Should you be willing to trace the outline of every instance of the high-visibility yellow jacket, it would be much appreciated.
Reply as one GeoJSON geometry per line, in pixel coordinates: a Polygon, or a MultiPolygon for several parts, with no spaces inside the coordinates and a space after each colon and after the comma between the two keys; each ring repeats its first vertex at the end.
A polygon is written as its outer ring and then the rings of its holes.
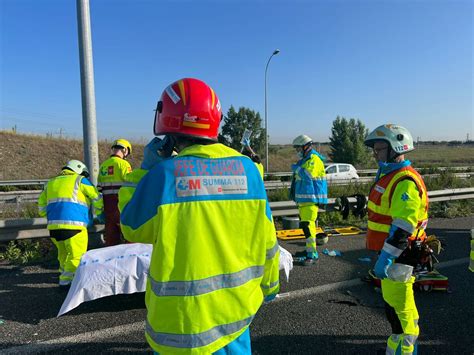
{"type": "Polygon", "coordinates": [[[125,180],[122,186],[119,191],[118,198],[118,208],[120,213],[121,213],[126,204],[130,201],[137,186],[141,179],[145,176],[148,170],[143,169],[139,168],[134,170],[129,174],[126,175],[125,180]]]}
{"type": "Polygon", "coordinates": [[[327,204],[327,186],[326,175],[323,162],[323,157],[313,149],[307,156],[292,165],[293,176],[292,179],[292,186],[290,190],[290,198],[299,204],[327,204]]]}
{"type": "Polygon", "coordinates": [[[98,185],[104,195],[113,194],[118,194],[118,192],[123,183],[126,179],[127,174],[129,174],[132,170],[130,163],[126,160],[114,155],[108,159],[103,162],[100,166],[98,178],[98,185]]]}
{"type": "Polygon", "coordinates": [[[91,182],[86,178],[76,173],[69,170],[63,170],[60,175],[48,181],[39,197],[38,203],[39,213],[42,217],[47,216],[48,223],[47,228],[50,230],[60,229],[85,230],[90,222],[93,214],[100,215],[103,211],[103,201],[102,196],[91,182]],[[91,211],[89,210],[92,205],[91,211]]]}
{"type": "Polygon", "coordinates": [[[386,171],[378,174],[377,179],[370,191],[368,205],[368,226],[366,243],[368,249],[378,251],[382,249],[385,241],[389,234],[392,225],[409,232],[411,236],[409,241],[417,237],[424,238],[428,219],[428,200],[427,191],[422,178],[416,170],[412,168],[409,161],[406,161],[398,164],[391,164],[386,171]]]}
{"type": "Polygon", "coordinates": [[[265,297],[275,295],[279,290],[279,247],[276,239],[272,216],[262,179],[255,165],[251,160],[232,149],[217,143],[209,145],[195,145],[182,150],[177,157],[162,161],[144,175],[128,203],[122,201],[121,226],[125,238],[131,242],[154,243],[146,294],[147,314],[146,337],[153,349],[160,353],[180,353],[209,354],[229,344],[247,329],[265,297]]]}

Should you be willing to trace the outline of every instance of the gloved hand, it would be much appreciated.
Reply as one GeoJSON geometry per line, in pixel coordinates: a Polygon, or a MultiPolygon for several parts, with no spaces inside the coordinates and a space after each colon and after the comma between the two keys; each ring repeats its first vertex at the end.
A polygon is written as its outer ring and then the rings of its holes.
{"type": "Polygon", "coordinates": [[[102,214],[97,215],[95,219],[96,223],[99,224],[105,224],[105,217],[104,213],[100,213],[102,214]]]}
{"type": "Polygon", "coordinates": [[[164,159],[159,152],[163,147],[163,140],[155,136],[144,148],[144,157],[141,166],[141,168],[145,170],[149,170],[155,166],[158,163],[164,159]]]}
{"type": "Polygon", "coordinates": [[[375,265],[374,270],[375,276],[381,279],[387,278],[388,276],[387,272],[389,267],[392,265],[395,258],[394,256],[383,250],[382,250],[380,255],[379,256],[375,265]]]}

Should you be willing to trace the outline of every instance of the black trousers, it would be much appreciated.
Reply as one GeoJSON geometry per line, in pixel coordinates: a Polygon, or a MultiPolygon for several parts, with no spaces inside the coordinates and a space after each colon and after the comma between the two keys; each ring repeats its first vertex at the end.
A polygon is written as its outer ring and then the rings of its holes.
{"type": "Polygon", "coordinates": [[[390,306],[387,302],[384,302],[385,306],[385,310],[386,316],[387,318],[390,323],[392,330],[392,334],[403,334],[403,329],[401,325],[400,321],[396,313],[394,308],[390,306]]]}

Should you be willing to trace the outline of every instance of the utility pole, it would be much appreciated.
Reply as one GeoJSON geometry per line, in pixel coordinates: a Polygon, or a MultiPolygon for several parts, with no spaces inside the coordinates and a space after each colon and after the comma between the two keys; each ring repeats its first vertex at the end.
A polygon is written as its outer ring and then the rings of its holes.
{"type": "Polygon", "coordinates": [[[96,116],[94,80],[90,16],[90,11],[89,0],[76,0],[78,29],[80,60],[81,84],[83,127],[84,155],[85,163],[89,169],[91,182],[96,185],[99,167],[98,144],[97,139],[96,116]]]}

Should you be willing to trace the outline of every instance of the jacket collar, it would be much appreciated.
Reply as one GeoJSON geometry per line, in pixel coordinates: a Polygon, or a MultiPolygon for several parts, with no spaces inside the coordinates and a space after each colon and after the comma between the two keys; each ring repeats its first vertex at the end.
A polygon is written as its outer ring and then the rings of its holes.
{"type": "Polygon", "coordinates": [[[205,145],[196,144],[188,147],[182,150],[178,155],[178,157],[185,156],[195,156],[203,158],[217,158],[238,157],[243,155],[239,153],[235,150],[220,143],[215,143],[211,144],[205,145]]]}
{"type": "Polygon", "coordinates": [[[317,156],[324,162],[326,159],[326,157],[316,151],[317,150],[311,149],[307,155],[298,162],[300,164],[302,164],[311,158],[311,154],[312,156],[313,154],[317,156]]]}
{"type": "Polygon", "coordinates": [[[68,169],[63,169],[65,170],[62,170],[60,175],[78,175],[77,173],[72,171],[68,169]]]}
{"type": "Polygon", "coordinates": [[[377,181],[382,177],[392,172],[403,168],[411,165],[411,162],[408,160],[404,160],[403,162],[397,163],[392,163],[378,162],[379,169],[378,169],[375,181],[377,181]]]}

